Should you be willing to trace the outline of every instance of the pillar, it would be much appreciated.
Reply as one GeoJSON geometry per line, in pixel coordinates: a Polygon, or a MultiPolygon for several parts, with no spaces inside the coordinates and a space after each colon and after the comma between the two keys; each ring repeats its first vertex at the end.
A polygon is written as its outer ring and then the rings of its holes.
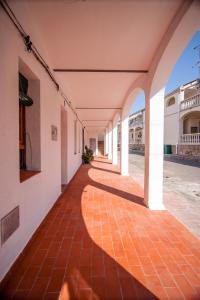
{"type": "Polygon", "coordinates": [[[121,123],[121,175],[126,176],[130,175],[129,174],[128,169],[128,160],[129,150],[128,152],[129,146],[129,136],[128,119],[129,119],[128,116],[124,118],[122,118],[121,123]]]}
{"type": "Polygon", "coordinates": [[[185,96],[184,95],[184,89],[180,88],[180,93],[178,95],[178,135],[176,139],[177,141],[176,150],[176,154],[178,154],[178,143],[179,145],[181,141],[181,137],[183,134],[183,118],[181,118],[180,109],[180,105],[182,101],[183,101],[185,96]]]}
{"type": "Polygon", "coordinates": [[[108,151],[108,159],[112,159],[112,123],[110,120],[109,124],[108,133],[108,146],[109,144],[108,151]]]}
{"type": "Polygon", "coordinates": [[[98,152],[98,133],[96,136],[96,155],[97,157],[99,153],[98,152]]]}
{"type": "Polygon", "coordinates": [[[104,136],[104,155],[106,155],[106,131],[105,129],[104,136]]]}
{"type": "Polygon", "coordinates": [[[112,139],[112,163],[113,165],[117,165],[118,164],[118,160],[117,145],[117,124],[113,124],[112,139]]]}
{"type": "Polygon", "coordinates": [[[105,155],[108,155],[109,144],[108,141],[108,128],[106,128],[105,135],[105,155]]]}
{"type": "Polygon", "coordinates": [[[153,210],[160,210],[164,209],[163,200],[163,160],[164,156],[163,152],[164,122],[164,89],[161,89],[156,95],[152,97],[148,97],[146,100],[145,123],[145,167],[144,190],[144,194],[145,202],[148,207],[153,210]]]}

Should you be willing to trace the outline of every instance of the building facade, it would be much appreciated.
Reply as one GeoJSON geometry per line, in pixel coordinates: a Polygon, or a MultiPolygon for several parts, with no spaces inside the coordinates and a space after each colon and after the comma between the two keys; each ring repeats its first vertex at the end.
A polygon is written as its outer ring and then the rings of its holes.
{"type": "Polygon", "coordinates": [[[145,109],[143,109],[131,115],[129,119],[129,143],[130,151],[135,150],[144,151],[145,135],[145,109]]]}
{"type": "MultiPolygon", "coordinates": [[[[165,96],[165,104],[164,109],[165,113],[164,124],[164,145],[170,145],[169,152],[174,154],[187,155],[200,155],[200,79],[196,79],[179,87],[165,96]]],[[[129,116],[129,150],[131,151],[135,150],[144,151],[145,129],[145,108],[129,116]]]]}

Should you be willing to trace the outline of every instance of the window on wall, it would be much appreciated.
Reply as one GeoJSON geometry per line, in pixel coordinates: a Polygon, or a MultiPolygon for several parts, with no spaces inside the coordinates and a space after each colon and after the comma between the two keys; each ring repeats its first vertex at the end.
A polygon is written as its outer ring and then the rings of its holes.
{"type": "Polygon", "coordinates": [[[191,134],[198,133],[198,127],[194,126],[192,126],[191,129],[191,134]]]}
{"type": "Polygon", "coordinates": [[[25,63],[19,59],[19,75],[18,79],[19,83],[19,95],[18,99],[19,107],[19,159],[20,179],[20,183],[36,174],[40,171],[41,163],[40,140],[40,82],[25,63]]]}
{"type": "Polygon", "coordinates": [[[167,107],[171,106],[175,104],[175,97],[171,97],[168,101],[167,103],[167,107]]]}
{"type": "MultiPolygon", "coordinates": [[[[26,105],[28,104],[28,100],[29,98],[27,94],[28,90],[28,81],[20,72],[19,75],[19,147],[20,165],[20,169],[26,169],[26,105]]],[[[33,103],[32,99],[30,97],[30,105],[34,104],[33,103]]]]}
{"type": "Polygon", "coordinates": [[[74,120],[74,154],[77,154],[77,120],[74,120]]]}

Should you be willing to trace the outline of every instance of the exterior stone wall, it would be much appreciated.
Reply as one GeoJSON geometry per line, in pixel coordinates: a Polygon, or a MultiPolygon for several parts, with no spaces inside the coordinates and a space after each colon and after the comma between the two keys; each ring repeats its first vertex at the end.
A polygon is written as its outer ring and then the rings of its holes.
{"type": "Polygon", "coordinates": [[[200,145],[178,145],[178,154],[181,155],[186,155],[199,156],[200,158],[200,145]]]}
{"type": "Polygon", "coordinates": [[[172,145],[172,153],[173,155],[176,154],[176,145],[172,145]]]}
{"type": "Polygon", "coordinates": [[[129,144],[129,151],[130,153],[134,151],[144,152],[145,150],[145,145],[143,144],[129,144]]]}

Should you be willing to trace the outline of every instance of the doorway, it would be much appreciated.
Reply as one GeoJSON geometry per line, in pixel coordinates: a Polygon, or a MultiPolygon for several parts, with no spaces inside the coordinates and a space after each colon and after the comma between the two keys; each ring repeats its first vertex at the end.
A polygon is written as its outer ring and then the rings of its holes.
{"type": "Polygon", "coordinates": [[[63,191],[66,186],[67,182],[67,111],[63,108],[65,107],[61,107],[61,190],[63,191]]]}
{"type": "Polygon", "coordinates": [[[89,139],[90,149],[92,149],[93,153],[96,154],[96,139],[95,138],[91,138],[89,139]]]}

